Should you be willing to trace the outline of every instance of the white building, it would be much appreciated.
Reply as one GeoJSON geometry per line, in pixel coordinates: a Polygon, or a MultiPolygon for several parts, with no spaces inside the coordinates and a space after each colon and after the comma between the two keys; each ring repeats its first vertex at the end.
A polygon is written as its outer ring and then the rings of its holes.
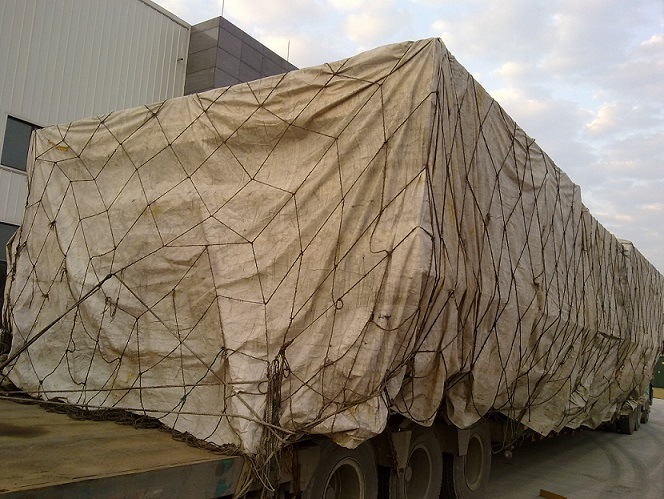
{"type": "Polygon", "coordinates": [[[27,195],[25,165],[30,136],[33,129],[154,102],[184,94],[190,25],[148,0],[1,0],[0,8],[0,291],[4,290],[6,263],[5,244],[21,222],[27,195]]]}
{"type": "Polygon", "coordinates": [[[27,195],[26,161],[31,133],[34,129],[155,102],[182,95],[192,93],[290,71],[294,66],[222,17],[191,26],[150,0],[0,0],[0,308],[2,304],[6,271],[6,244],[22,221],[27,195]]]}

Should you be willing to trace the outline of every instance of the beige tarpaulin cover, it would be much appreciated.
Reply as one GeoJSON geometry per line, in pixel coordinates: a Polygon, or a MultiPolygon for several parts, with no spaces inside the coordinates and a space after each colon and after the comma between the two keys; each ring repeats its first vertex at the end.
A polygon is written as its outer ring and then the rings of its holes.
{"type": "Polygon", "coordinates": [[[306,434],[324,434],[349,447],[382,431],[391,412],[430,425],[440,408],[455,425],[466,427],[491,410],[499,411],[542,433],[571,426],[600,424],[634,391],[644,391],[663,338],[662,277],[634,250],[625,247],[588,215],[577,188],[454,59],[438,39],[390,45],[342,61],[38,131],[33,140],[29,171],[29,199],[24,221],[13,243],[5,316],[13,337],[8,378],[29,394],[82,406],[119,408],[156,417],[174,429],[248,453],[258,453],[306,434]]]}

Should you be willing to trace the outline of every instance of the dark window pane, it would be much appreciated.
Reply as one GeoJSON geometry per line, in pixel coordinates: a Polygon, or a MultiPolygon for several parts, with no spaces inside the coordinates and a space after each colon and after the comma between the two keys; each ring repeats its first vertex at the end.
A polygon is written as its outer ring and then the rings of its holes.
{"type": "MultiPolygon", "coordinates": [[[[7,353],[9,353],[11,344],[11,337],[8,332],[4,329],[2,314],[0,313],[0,355],[7,353]]],[[[5,285],[6,281],[7,265],[5,261],[0,261],[0,312],[1,312],[3,306],[4,298],[5,285]]]]}
{"type": "MultiPolygon", "coordinates": [[[[7,263],[6,244],[18,227],[16,226],[0,222],[0,312],[1,312],[3,304],[6,279],[7,269],[7,263]]],[[[11,337],[2,331],[3,325],[2,314],[0,314],[0,355],[8,352],[11,341],[11,337]]]]}
{"type": "Polygon", "coordinates": [[[6,245],[9,240],[18,228],[17,226],[0,222],[0,262],[7,261],[6,249],[6,245]]]}
{"type": "Polygon", "coordinates": [[[27,122],[8,116],[7,121],[0,164],[25,171],[28,151],[30,142],[30,137],[33,130],[40,128],[27,122]]]}

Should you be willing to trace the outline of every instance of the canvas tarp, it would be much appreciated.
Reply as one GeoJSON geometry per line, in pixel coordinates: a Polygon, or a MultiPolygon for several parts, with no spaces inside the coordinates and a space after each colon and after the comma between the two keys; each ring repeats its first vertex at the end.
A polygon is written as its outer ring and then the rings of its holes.
{"type": "Polygon", "coordinates": [[[382,431],[391,412],[429,426],[440,409],[458,427],[468,427],[489,411],[499,411],[544,434],[567,426],[598,425],[634,391],[643,391],[663,338],[662,277],[636,251],[625,253],[623,245],[596,222],[582,205],[578,188],[477,83],[436,38],[384,47],[342,61],[36,131],[29,161],[29,198],[23,223],[13,243],[5,314],[13,339],[7,375],[18,387],[37,397],[92,408],[116,408],[156,417],[173,429],[254,455],[309,434],[325,434],[350,447],[382,431]]]}

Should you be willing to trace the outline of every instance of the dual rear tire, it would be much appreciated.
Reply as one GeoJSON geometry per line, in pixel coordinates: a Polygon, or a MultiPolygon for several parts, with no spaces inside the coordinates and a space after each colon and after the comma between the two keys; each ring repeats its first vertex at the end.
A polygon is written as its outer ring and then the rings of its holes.
{"type": "Polygon", "coordinates": [[[443,473],[443,455],[439,440],[433,428],[419,427],[412,431],[406,467],[401,473],[392,478],[396,485],[396,491],[393,484],[390,498],[420,499],[439,498],[441,490],[443,473]]]}
{"type": "Polygon", "coordinates": [[[490,433],[487,424],[480,424],[467,430],[468,444],[466,454],[461,456],[450,453],[443,453],[436,431],[432,428],[418,428],[412,433],[407,465],[400,479],[400,495],[391,494],[392,496],[408,499],[437,499],[441,497],[455,499],[472,499],[484,497],[487,490],[490,471],[491,453],[490,433]]]}
{"type": "Polygon", "coordinates": [[[491,462],[491,448],[489,428],[485,425],[479,425],[470,429],[467,452],[464,456],[459,456],[447,453],[443,454],[443,468],[442,497],[447,497],[459,499],[474,499],[484,497],[487,491],[491,462]]]}
{"type": "Polygon", "coordinates": [[[306,499],[340,499],[344,498],[367,499],[375,499],[378,495],[378,474],[373,450],[370,443],[366,442],[354,449],[347,449],[329,442],[323,449],[315,471],[304,494],[306,499]]]}
{"type": "Polygon", "coordinates": [[[618,419],[617,423],[618,431],[621,433],[631,435],[640,428],[641,418],[641,411],[639,406],[638,408],[633,410],[627,415],[622,416],[618,419]]]}
{"type": "MultiPolygon", "coordinates": [[[[487,425],[479,425],[467,430],[468,446],[466,454],[462,456],[442,452],[441,445],[435,428],[418,427],[412,431],[406,464],[401,473],[390,476],[389,497],[403,499],[437,499],[441,497],[464,499],[472,499],[485,496],[490,470],[491,450],[489,432],[487,425]]],[[[317,466],[303,496],[308,499],[375,499],[379,493],[378,473],[373,448],[368,441],[353,449],[348,449],[329,443],[323,447],[317,466]]]]}
{"type": "Polygon", "coordinates": [[[643,406],[641,414],[640,421],[641,424],[645,424],[647,423],[649,419],[650,407],[651,405],[649,400],[646,400],[645,404],[643,406]]]}

